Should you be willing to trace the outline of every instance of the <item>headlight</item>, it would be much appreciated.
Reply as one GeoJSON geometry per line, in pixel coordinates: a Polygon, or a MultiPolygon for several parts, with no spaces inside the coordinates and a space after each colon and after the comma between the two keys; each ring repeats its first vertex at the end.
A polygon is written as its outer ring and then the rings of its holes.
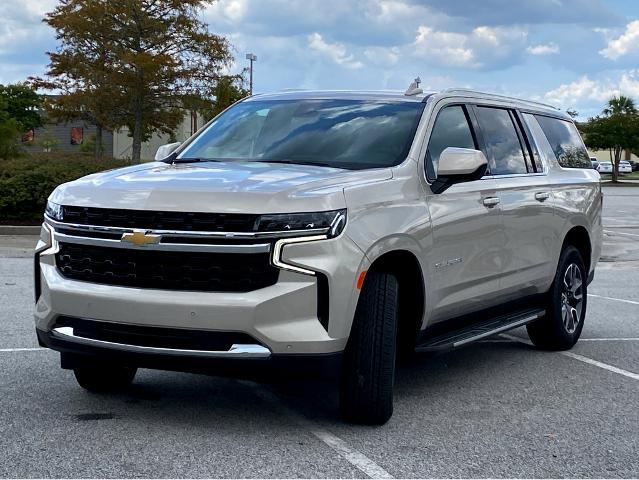
{"type": "Polygon", "coordinates": [[[45,211],[46,215],[54,220],[59,221],[63,221],[63,208],[62,206],[48,200],[45,211]]]}
{"type": "Polygon", "coordinates": [[[258,221],[257,230],[261,232],[290,231],[296,231],[313,230],[316,234],[318,230],[326,230],[327,237],[332,238],[340,234],[343,230],[346,223],[346,209],[322,212],[318,212],[283,214],[276,214],[262,215],[258,221]]]}

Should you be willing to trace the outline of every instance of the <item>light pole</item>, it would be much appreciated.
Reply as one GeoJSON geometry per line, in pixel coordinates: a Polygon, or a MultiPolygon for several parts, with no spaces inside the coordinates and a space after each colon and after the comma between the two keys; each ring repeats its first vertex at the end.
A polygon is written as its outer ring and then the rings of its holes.
{"type": "Polygon", "coordinates": [[[246,59],[250,61],[250,66],[249,70],[250,76],[250,95],[252,95],[253,91],[253,62],[257,60],[257,56],[251,53],[247,53],[246,55],[246,59]]]}

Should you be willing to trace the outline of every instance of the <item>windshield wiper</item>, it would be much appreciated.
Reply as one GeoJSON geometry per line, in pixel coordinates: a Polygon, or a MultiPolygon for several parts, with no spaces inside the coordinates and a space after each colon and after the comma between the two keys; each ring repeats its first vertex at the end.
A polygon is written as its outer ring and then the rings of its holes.
{"type": "Polygon", "coordinates": [[[335,168],[339,168],[325,162],[317,162],[300,160],[282,159],[260,159],[255,162],[266,163],[294,164],[305,165],[326,167],[335,168]]]}
{"type": "Polygon", "coordinates": [[[177,159],[177,158],[166,162],[168,163],[172,163],[176,164],[183,163],[188,163],[207,162],[218,162],[219,160],[204,158],[181,158],[177,159]]]}

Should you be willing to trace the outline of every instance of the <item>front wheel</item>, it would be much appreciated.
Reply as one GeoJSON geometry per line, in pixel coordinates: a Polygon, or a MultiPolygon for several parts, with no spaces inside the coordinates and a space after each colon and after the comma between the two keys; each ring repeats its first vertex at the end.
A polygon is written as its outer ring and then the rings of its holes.
{"type": "Polygon", "coordinates": [[[579,338],[583,327],[586,310],[587,298],[587,274],[583,260],[578,250],[572,246],[566,246],[562,252],[555,277],[547,298],[546,309],[546,315],[542,318],[527,325],[528,336],[535,346],[548,350],[566,350],[572,348],[579,338]]]}
{"type": "Polygon", "coordinates": [[[367,276],[360,295],[349,340],[346,347],[342,369],[340,389],[340,408],[342,416],[347,421],[364,424],[384,424],[393,414],[393,388],[395,371],[398,299],[398,283],[395,277],[386,273],[371,272],[367,276]]]}
{"type": "Polygon", "coordinates": [[[101,366],[87,366],[77,367],[73,369],[76,380],[81,387],[89,391],[97,393],[104,393],[122,390],[132,383],[137,371],[136,367],[116,366],[101,366]]]}

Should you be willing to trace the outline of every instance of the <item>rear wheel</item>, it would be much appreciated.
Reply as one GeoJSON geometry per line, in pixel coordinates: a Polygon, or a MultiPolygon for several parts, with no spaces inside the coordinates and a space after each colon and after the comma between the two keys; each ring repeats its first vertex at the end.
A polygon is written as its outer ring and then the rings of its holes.
{"type": "Polygon", "coordinates": [[[383,424],[391,417],[393,410],[393,389],[395,369],[396,350],[398,297],[398,284],[396,278],[390,274],[371,272],[367,276],[361,292],[351,332],[344,355],[340,388],[340,410],[344,419],[355,423],[370,424],[383,424]]]}
{"type": "Polygon", "coordinates": [[[562,252],[555,277],[547,299],[546,314],[543,318],[531,323],[527,327],[528,334],[534,345],[540,348],[550,350],[566,350],[572,348],[579,338],[582,330],[586,311],[587,297],[587,274],[583,260],[578,250],[572,246],[566,246],[562,252]]]}
{"type": "Polygon", "coordinates": [[[92,392],[99,392],[103,393],[122,390],[131,384],[137,372],[137,367],[115,366],[99,366],[87,366],[77,367],[73,369],[76,380],[81,387],[92,392]]]}

